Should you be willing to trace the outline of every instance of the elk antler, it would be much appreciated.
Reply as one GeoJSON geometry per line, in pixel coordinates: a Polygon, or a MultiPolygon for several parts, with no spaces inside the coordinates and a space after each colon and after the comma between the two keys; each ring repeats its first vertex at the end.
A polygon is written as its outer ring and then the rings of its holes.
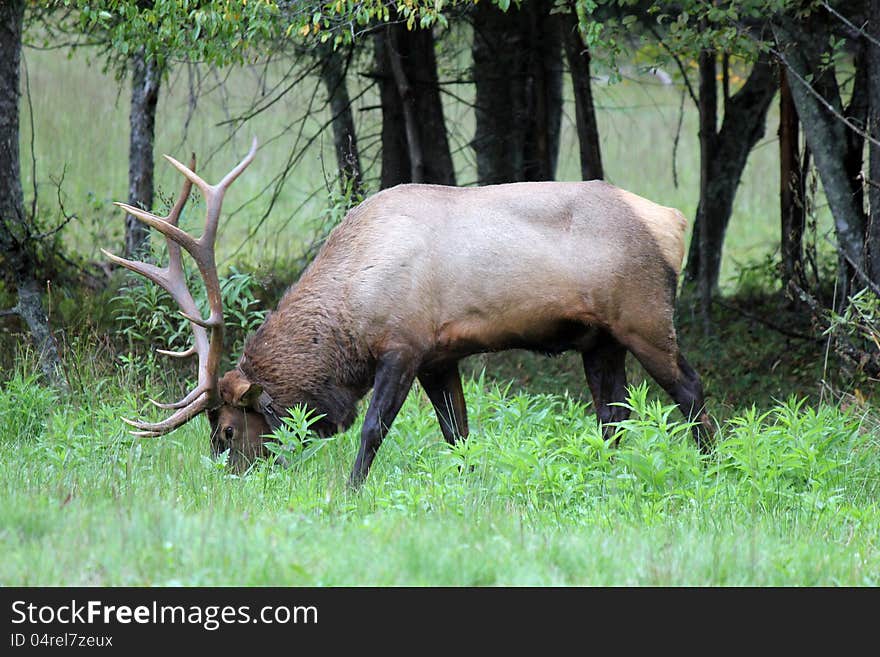
{"type": "Polygon", "coordinates": [[[105,256],[115,263],[144,276],[166,290],[180,306],[180,312],[190,323],[194,336],[194,345],[181,353],[159,349],[159,353],[176,357],[198,354],[198,385],[177,403],[165,404],[150,400],[157,407],[177,410],[163,422],[151,423],[121,419],[138,430],[131,433],[140,436],[157,436],[165,434],[182,425],[216,402],[224,326],[221,294],[215,261],[215,241],[222,201],[227,188],[253,160],[257,147],[256,137],[246,157],[216,185],[209,185],[194,172],[195,155],[188,168],[168,155],[163,156],[186,177],[176,203],[166,217],[160,217],[123,203],[113,203],[137,219],[161,232],[166,238],[169,260],[168,267],[160,268],[148,263],[121,258],[101,249],[105,256]],[[195,238],[178,227],[179,218],[189,196],[192,185],[196,185],[204,196],[206,204],[205,228],[201,237],[195,238]],[[206,288],[209,306],[209,317],[203,318],[186,284],[181,258],[181,247],[191,255],[197,264],[206,288]]]}

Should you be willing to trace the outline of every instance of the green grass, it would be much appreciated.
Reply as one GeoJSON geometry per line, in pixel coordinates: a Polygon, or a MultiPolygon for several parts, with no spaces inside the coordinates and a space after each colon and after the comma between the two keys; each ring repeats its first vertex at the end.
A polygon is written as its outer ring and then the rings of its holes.
{"type": "Polygon", "coordinates": [[[715,454],[701,458],[676,414],[639,387],[632,391],[633,416],[622,428],[618,448],[603,442],[587,405],[566,395],[514,393],[484,379],[465,383],[473,435],[459,448],[443,444],[430,406],[421,392],[414,389],[384,445],[362,492],[353,495],[344,484],[357,447],[357,429],[293,452],[288,468],[263,460],[240,478],[207,455],[206,423],[202,418],[158,441],[134,439],[124,432],[117,415],[130,413],[134,399],[110,389],[101,400],[89,395],[60,399],[21,373],[4,385],[0,399],[5,434],[0,486],[5,503],[0,511],[1,585],[876,585],[880,564],[880,513],[876,501],[880,486],[880,453],[870,417],[826,406],[816,411],[793,399],[764,411],[749,410],[723,424],[715,454]]]}
{"type": "MultiPolygon", "coordinates": [[[[0,496],[0,585],[878,585],[880,460],[876,414],[871,403],[830,400],[820,381],[832,378],[825,366],[823,344],[770,331],[757,317],[806,334],[809,319],[783,310],[758,269],[742,268],[772,256],[778,240],[775,117],[772,110],[765,139],[752,155],[736,200],[721,271],[725,290],[760,291],[739,297],[746,314],[718,307],[719,331],[704,337],[686,298],[679,309],[679,332],[686,355],[704,378],[712,414],[721,425],[716,453],[701,458],[665,394],[631,361],[633,418],[621,428],[619,448],[610,448],[600,439],[577,355],[553,358],[517,353],[474,357],[464,367],[471,431],[468,443],[452,449],[442,442],[434,415],[422,392],[415,387],[382,448],[363,490],[354,495],[344,486],[358,446],[359,421],[344,434],[320,443],[295,441],[291,467],[259,462],[246,476],[234,476],[208,454],[207,421],[201,417],[162,439],[136,439],[127,434],[118,417],[149,414],[146,397],[173,398],[190,375],[148,355],[136,333],[112,319],[147,302],[149,295],[129,295],[127,304],[114,301],[115,287],[99,294],[57,291],[53,311],[72,392],[65,397],[44,388],[34,376],[34,358],[9,318],[0,327],[4,349],[0,382],[0,496]]],[[[252,133],[264,144],[255,163],[230,191],[227,208],[235,211],[220,229],[220,265],[238,265],[277,286],[329,204],[323,169],[333,170],[329,134],[309,149],[265,225],[235,254],[264,211],[266,196],[244,206],[278,173],[297,136],[284,128],[305,109],[315,84],[273,106],[224,146],[228,128],[215,124],[243,110],[262,87],[257,67],[231,73],[231,85],[203,96],[187,128],[187,73],[181,68],[162,91],[156,150],[183,158],[196,149],[209,179],[221,175],[245,152],[252,133]]],[[[49,178],[64,175],[65,208],[78,216],[64,233],[70,251],[86,260],[99,259],[98,247],[120,244],[122,217],[109,203],[127,196],[127,89],[77,55],[69,61],[59,52],[28,51],[41,211],[58,213],[49,178]]],[[[699,192],[695,112],[687,102],[677,156],[678,185],[673,179],[673,147],[680,97],[677,89],[629,82],[594,89],[608,179],[623,187],[693,215],[699,192]]],[[[470,111],[445,97],[460,183],[474,180],[472,159],[464,146],[473,133],[470,111]]],[[[564,120],[558,179],[579,178],[571,104],[564,120]]],[[[357,100],[366,160],[376,128],[375,93],[357,100]]],[[[158,161],[159,208],[177,192],[178,176],[158,161]]],[[[26,189],[30,189],[28,116],[23,137],[26,189]]],[[[323,119],[309,119],[304,134],[311,135],[323,119]]],[[[191,212],[186,222],[196,227],[201,212],[191,212]]]]}

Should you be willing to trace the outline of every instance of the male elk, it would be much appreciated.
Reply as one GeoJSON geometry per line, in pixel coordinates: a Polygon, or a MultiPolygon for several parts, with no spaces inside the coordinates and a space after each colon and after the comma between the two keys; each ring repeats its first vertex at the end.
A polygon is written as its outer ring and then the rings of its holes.
{"type": "Polygon", "coordinates": [[[194,346],[174,356],[198,355],[198,386],[176,404],[155,404],[176,411],[159,423],[124,420],[145,436],[158,436],[174,429],[207,410],[214,453],[230,450],[232,462],[241,469],[264,451],[263,438],[289,409],[300,403],[323,416],[314,428],[325,437],[349,427],[355,419],[357,402],[373,387],[350,484],[359,486],[416,378],[433,404],[444,439],[451,444],[469,434],[458,360],[475,353],[520,348],[549,353],[579,350],[598,418],[607,439],[614,433],[608,424],[627,418],[628,410],[614,403],[625,400],[625,355],[629,350],[694,423],[696,443],[705,450],[712,433],[699,377],[679,351],[672,319],[686,221],[682,214],[603,182],[529,182],[465,188],[410,183],[381,191],[354,207],[331,233],[315,259],[250,338],[236,366],[221,377],[218,372],[223,334],[223,312],[213,246],[224,192],[256,155],[256,139],[247,156],[214,187],[171,157],[165,156],[187,179],[169,216],[162,218],[118,202],[121,208],[162,233],[168,241],[169,263],[165,269],[103,253],[114,262],[143,275],[170,292],[193,327],[194,346]],[[204,234],[198,240],[176,226],[193,183],[201,190],[207,205],[204,234]],[[181,247],[194,257],[205,283],[210,309],[208,319],[202,318],[185,283],[181,262],[181,247]]]}

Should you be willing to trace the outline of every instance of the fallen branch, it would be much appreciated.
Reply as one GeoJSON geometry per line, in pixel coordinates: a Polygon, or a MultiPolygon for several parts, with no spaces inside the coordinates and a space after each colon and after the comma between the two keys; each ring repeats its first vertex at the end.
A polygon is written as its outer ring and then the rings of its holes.
{"type": "Polygon", "coordinates": [[[792,331],[776,324],[762,317],[749,312],[736,305],[726,303],[718,298],[712,300],[719,305],[735,312],[748,319],[759,323],[779,333],[788,337],[818,343],[823,341],[820,337],[815,336],[792,331]]]}

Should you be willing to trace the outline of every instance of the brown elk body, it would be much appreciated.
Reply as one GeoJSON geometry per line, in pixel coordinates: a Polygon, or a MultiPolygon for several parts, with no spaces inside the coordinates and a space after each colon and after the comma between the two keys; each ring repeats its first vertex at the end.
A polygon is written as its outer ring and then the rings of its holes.
{"type": "MultiPolygon", "coordinates": [[[[467,415],[458,368],[459,360],[474,353],[520,348],[549,353],[580,351],[598,419],[610,438],[609,424],[627,417],[627,409],[614,404],[625,400],[625,356],[630,351],[695,424],[694,437],[704,450],[713,431],[705,411],[701,380],[679,351],[673,320],[676,286],[683,256],[686,221],[682,214],[601,181],[584,182],[527,182],[468,188],[407,184],[381,191],[354,208],[330,234],[319,254],[247,343],[236,366],[219,379],[209,410],[214,451],[231,450],[241,466],[263,452],[262,438],[288,409],[300,403],[324,416],[315,427],[325,437],[348,427],[355,420],[358,401],[372,388],[350,483],[360,484],[416,378],[434,406],[444,438],[451,443],[468,435],[467,415]]],[[[155,436],[157,425],[136,424],[155,436]]]]}

